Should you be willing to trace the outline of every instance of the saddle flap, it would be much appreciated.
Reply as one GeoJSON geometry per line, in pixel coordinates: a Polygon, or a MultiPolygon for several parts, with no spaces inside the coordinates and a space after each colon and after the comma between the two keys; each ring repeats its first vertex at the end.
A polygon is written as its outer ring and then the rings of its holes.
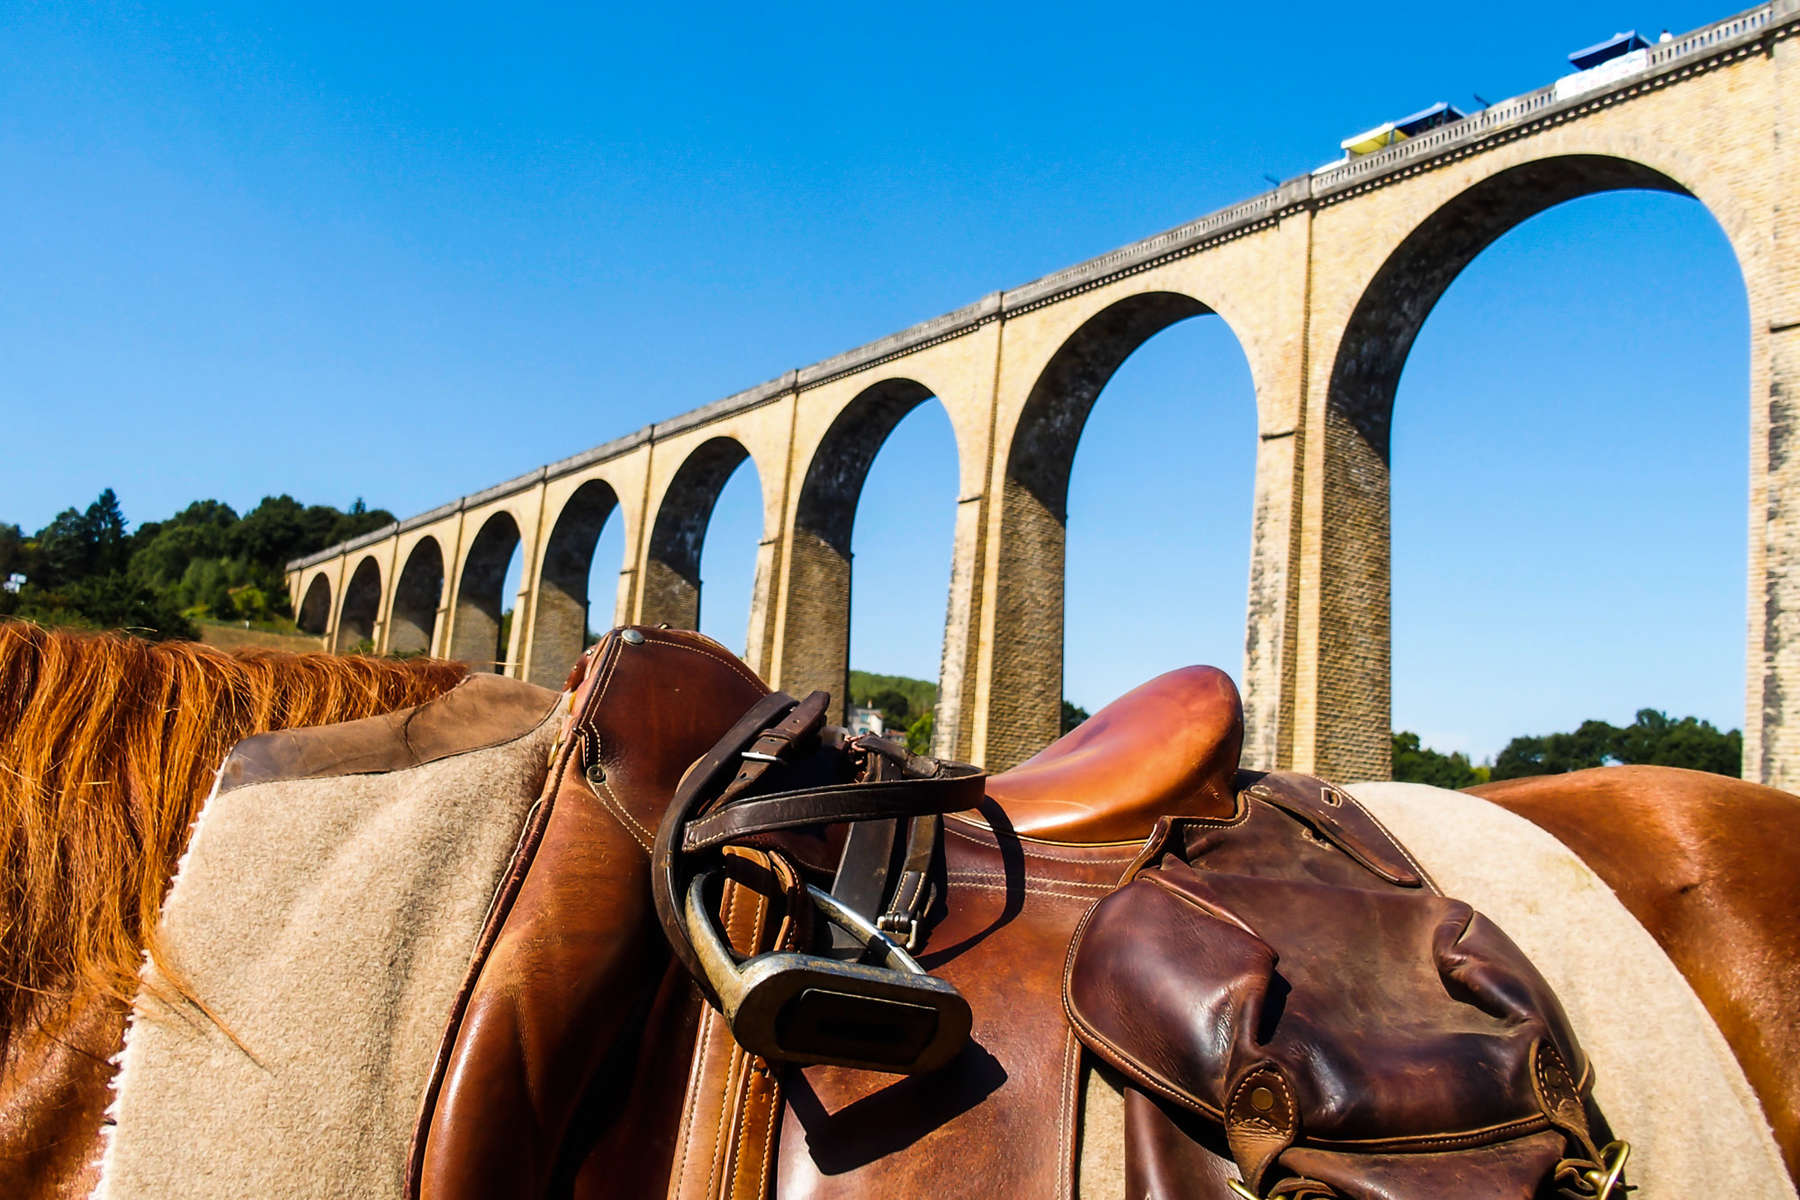
{"type": "Polygon", "coordinates": [[[1347,792],[1319,778],[1291,772],[1269,772],[1256,776],[1244,771],[1239,780],[1250,780],[1241,788],[1244,794],[1274,806],[1311,827],[1358,862],[1388,882],[1411,889],[1430,885],[1425,873],[1390,833],[1347,792]]]}
{"type": "MultiPolygon", "coordinates": [[[[1196,868],[1170,854],[1093,907],[1075,934],[1065,972],[1065,1007],[1083,1043],[1153,1096],[1218,1122],[1251,1188],[1296,1171],[1298,1151],[1349,1153],[1351,1174],[1360,1156],[1402,1155],[1382,1172],[1434,1181],[1439,1193],[1456,1178],[1429,1169],[1436,1153],[1505,1144],[1549,1132],[1554,1145],[1572,1142],[1588,1157],[1593,1143],[1547,1106],[1536,1078],[1541,1060],[1581,1064],[1567,1100],[1592,1084],[1560,1008],[1548,986],[1503,933],[1464,903],[1414,889],[1196,868]]],[[[1508,1153],[1483,1158],[1542,1177],[1541,1153],[1508,1153]]]]}

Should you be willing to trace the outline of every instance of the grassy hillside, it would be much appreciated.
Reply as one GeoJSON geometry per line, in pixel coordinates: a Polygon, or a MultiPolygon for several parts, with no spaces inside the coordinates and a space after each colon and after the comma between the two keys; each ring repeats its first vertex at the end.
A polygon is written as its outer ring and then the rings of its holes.
{"type": "Polygon", "coordinates": [[[227,650],[235,650],[254,647],[292,651],[315,651],[325,648],[323,638],[300,633],[289,624],[285,630],[270,622],[257,623],[250,629],[244,628],[242,622],[230,623],[201,619],[197,624],[202,642],[227,650]]]}
{"type": "Polygon", "coordinates": [[[853,669],[850,673],[850,702],[856,706],[869,707],[872,700],[884,693],[897,692],[907,700],[908,720],[914,719],[935,709],[938,689],[934,682],[902,676],[877,674],[853,669]]]}

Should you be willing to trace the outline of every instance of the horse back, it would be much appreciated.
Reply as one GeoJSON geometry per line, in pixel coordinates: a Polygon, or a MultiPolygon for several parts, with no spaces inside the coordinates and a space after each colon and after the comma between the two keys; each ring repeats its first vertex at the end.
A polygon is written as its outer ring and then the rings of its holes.
{"type": "Polygon", "coordinates": [[[1800,1179],[1800,1023],[1794,1020],[1794,998],[1800,994],[1800,797],[1755,784],[1701,772],[1655,766],[1619,766],[1492,783],[1468,790],[1542,827],[1574,851],[1600,876],[1676,964],[1719,1027],[1764,1107],[1790,1173],[1800,1179]]]}

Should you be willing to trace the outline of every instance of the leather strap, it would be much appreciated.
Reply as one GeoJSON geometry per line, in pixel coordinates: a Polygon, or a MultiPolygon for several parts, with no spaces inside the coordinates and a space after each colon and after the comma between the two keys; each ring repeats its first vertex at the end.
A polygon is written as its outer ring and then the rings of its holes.
{"type": "Polygon", "coordinates": [[[905,856],[898,881],[890,893],[888,902],[876,924],[910,952],[917,952],[921,943],[921,924],[932,897],[931,864],[942,837],[943,819],[939,813],[914,817],[909,823],[905,856]]]}
{"type": "MultiPolygon", "coordinates": [[[[879,910],[887,896],[895,846],[900,825],[904,823],[910,827],[911,819],[856,823],[850,827],[830,890],[837,899],[859,913],[870,914],[879,910]]],[[[866,948],[851,932],[831,924],[831,954],[842,959],[857,959],[866,948]]]]}
{"type": "MultiPolygon", "coordinates": [[[[816,825],[924,818],[910,823],[902,882],[881,918],[897,926],[915,924],[929,895],[924,885],[934,845],[938,814],[973,809],[983,797],[985,774],[971,765],[946,763],[910,754],[899,745],[872,739],[854,739],[848,748],[869,753],[875,762],[871,781],[827,784],[759,795],[752,793],[771,767],[788,761],[821,731],[830,696],[821,690],[798,702],[780,692],[760,700],[684,777],[658,829],[651,870],[657,915],[673,950],[713,1006],[719,1002],[688,936],[683,899],[690,873],[682,860],[759,834],[816,825]],[[891,773],[885,762],[897,769],[898,777],[878,778],[891,773]]],[[[860,854],[878,854],[879,842],[860,854]]]]}
{"type": "Polygon", "coordinates": [[[756,834],[813,825],[910,817],[921,814],[964,811],[974,807],[982,795],[980,772],[967,767],[967,773],[936,778],[846,784],[809,788],[742,800],[688,825],[681,837],[681,851],[690,854],[743,839],[756,834]]]}
{"type": "MultiPolygon", "coordinates": [[[[709,1006],[702,1011],[683,1109],[685,1115],[673,1157],[668,1195],[671,1200],[765,1200],[773,1193],[776,1159],[773,1152],[782,1106],[781,1072],[738,1046],[724,1017],[709,1006]]],[[[798,946],[804,906],[796,901],[804,889],[792,867],[778,855],[733,850],[737,877],[725,879],[721,901],[722,929],[735,953],[747,956],[770,950],[791,950],[798,946]]]]}
{"type": "Polygon", "coordinates": [[[686,878],[681,869],[677,840],[689,816],[705,805],[708,797],[724,791],[728,775],[737,771],[743,750],[792,713],[799,704],[789,695],[777,692],[759,699],[712,748],[692,765],[683,777],[656,834],[651,861],[651,879],[655,910],[669,946],[709,1003],[717,1008],[719,1000],[707,978],[687,934],[683,912],[686,878]]]}
{"type": "MultiPolygon", "coordinates": [[[[907,818],[851,824],[831,889],[832,895],[860,914],[877,914],[876,926],[911,953],[918,949],[920,924],[931,899],[930,868],[942,835],[942,820],[939,814],[923,814],[907,818]],[[904,845],[898,844],[904,828],[904,845]]],[[[857,745],[870,750],[870,777],[887,780],[910,768],[925,776],[942,770],[939,763],[914,757],[898,744],[875,739],[859,739],[857,745]]],[[[832,954],[841,958],[859,958],[866,948],[848,931],[832,925],[832,954]]]]}

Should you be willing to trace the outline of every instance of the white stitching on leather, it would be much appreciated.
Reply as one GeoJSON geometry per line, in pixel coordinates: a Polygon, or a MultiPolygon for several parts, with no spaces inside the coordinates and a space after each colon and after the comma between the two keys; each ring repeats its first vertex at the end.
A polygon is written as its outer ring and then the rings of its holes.
{"type": "MultiPolygon", "coordinates": [[[[1012,878],[1006,872],[964,869],[958,869],[951,873],[951,878],[955,880],[1005,880],[1012,878]]],[[[1093,882],[1077,880],[1057,880],[1053,881],[1057,886],[1069,888],[1091,889],[1100,894],[1109,894],[1116,889],[1116,885],[1108,882],[1093,882]]]]}
{"type": "Polygon", "coordinates": [[[1072,1193],[1068,1172],[1071,1156],[1070,1136],[1072,1087],[1070,1081],[1071,1067],[1079,1062],[1079,1042],[1071,1028],[1067,1034],[1063,1073],[1062,1094],[1059,1104],[1059,1118],[1058,1193],[1060,1198],[1068,1198],[1072,1193]]]}
{"type": "MultiPolygon", "coordinates": [[[[691,646],[679,641],[656,636],[653,644],[695,654],[715,660],[735,671],[740,677],[760,688],[767,689],[767,684],[753,673],[739,660],[726,654],[718,654],[700,647],[691,646]]],[[[653,639],[647,636],[646,643],[651,643],[653,639]]]]}
{"type": "MultiPolygon", "coordinates": [[[[1024,883],[1020,889],[1026,893],[1058,899],[1071,900],[1090,904],[1095,898],[1093,894],[1070,893],[1058,891],[1051,888],[1024,883]]],[[[949,881],[971,889],[1007,893],[1013,889],[1007,885],[968,880],[952,874],[949,881]]]]}
{"type": "Polygon", "coordinates": [[[609,810],[626,826],[627,830],[646,852],[651,852],[653,848],[654,838],[648,828],[635,818],[611,790],[606,781],[601,780],[595,790],[595,794],[609,810]]]}
{"type": "MultiPolygon", "coordinates": [[[[1132,861],[1133,854],[1103,857],[1078,853],[1066,855],[1050,853],[1032,849],[1030,840],[1015,834],[1020,844],[1019,848],[1023,856],[1061,863],[1107,865],[1132,861]]],[[[983,848],[994,849],[997,842],[957,828],[946,820],[945,831],[983,848]]],[[[1128,842],[1108,843],[1092,843],[1095,849],[1113,846],[1129,846],[1135,851],[1142,844],[1141,839],[1128,842]]],[[[1039,845],[1062,846],[1075,846],[1075,843],[1038,842],[1039,845]]],[[[991,831],[991,827],[983,825],[982,829],[991,831]]]]}

